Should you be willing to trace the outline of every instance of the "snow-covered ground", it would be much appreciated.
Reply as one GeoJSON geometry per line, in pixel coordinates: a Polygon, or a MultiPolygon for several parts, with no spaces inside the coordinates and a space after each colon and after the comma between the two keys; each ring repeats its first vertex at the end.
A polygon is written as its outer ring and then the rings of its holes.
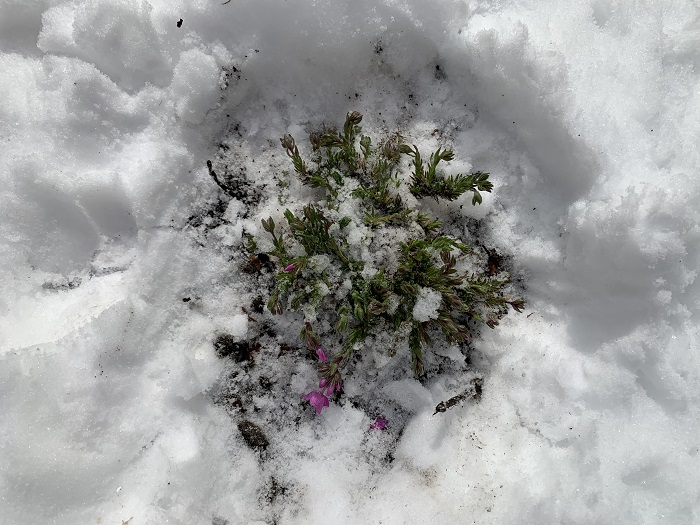
{"type": "MultiPolygon", "coordinates": [[[[0,518],[2,524],[395,524],[700,523],[700,159],[700,9],[694,0],[471,1],[435,0],[229,0],[2,0],[0,8],[0,518]],[[262,235],[259,219],[280,213],[281,171],[290,169],[277,139],[287,132],[299,138],[324,122],[337,123],[352,109],[365,114],[365,131],[374,136],[398,129],[424,149],[447,144],[457,151],[454,166],[489,171],[496,188],[479,209],[453,204],[442,212],[483,218],[482,241],[510,257],[529,306],[474,341],[471,368],[484,376],[483,397],[433,417],[435,405],[462,390],[455,375],[422,383],[399,371],[408,363],[373,350],[347,380],[342,398],[318,416],[300,398],[317,379],[313,361],[279,344],[299,345],[282,323],[250,312],[257,282],[243,272],[242,234],[262,235]],[[261,347],[246,365],[217,357],[213,341],[224,332],[237,341],[259,338],[261,347]],[[209,177],[206,160],[244,185],[241,199],[230,200],[209,177]],[[243,419],[260,427],[269,443],[264,451],[250,449],[243,437],[243,419]],[[386,430],[369,430],[378,415],[390,419],[386,430]]],[[[294,206],[300,190],[292,180],[285,206],[294,206]]]]}

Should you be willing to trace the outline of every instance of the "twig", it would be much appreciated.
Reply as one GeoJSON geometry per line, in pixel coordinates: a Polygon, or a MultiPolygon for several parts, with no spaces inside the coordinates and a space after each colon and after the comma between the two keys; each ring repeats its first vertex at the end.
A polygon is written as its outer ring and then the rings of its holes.
{"type": "Polygon", "coordinates": [[[472,378],[470,387],[468,388],[460,394],[449,399],[449,400],[440,402],[436,407],[433,415],[445,412],[449,409],[457,405],[466,399],[474,399],[478,401],[480,400],[482,392],[483,380],[481,377],[472,378]]]}
{"type": "Polygon", "coordinates": [[[225,185],[218,177],[212,166],[212,162],[209,160],[207,160],[206,164],[210,175],[216,183],[223,191],[229,195],[234,198],[238,198],[238,196],[234,193],[232,189],[225,185]]]}

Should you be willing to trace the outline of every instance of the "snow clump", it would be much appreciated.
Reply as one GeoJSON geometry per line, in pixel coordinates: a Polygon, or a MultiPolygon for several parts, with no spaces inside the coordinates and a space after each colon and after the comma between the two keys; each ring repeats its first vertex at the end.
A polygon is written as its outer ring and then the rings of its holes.
{"type": "Polygon", "coordinates": [[[413,309],[413,319],[420,322],[425,322],[439,318],[438,317],[438,310],[440,307],[442,300],[442,295],[438,292],[430,288],[420,287],[418,297],[413,309]]]}

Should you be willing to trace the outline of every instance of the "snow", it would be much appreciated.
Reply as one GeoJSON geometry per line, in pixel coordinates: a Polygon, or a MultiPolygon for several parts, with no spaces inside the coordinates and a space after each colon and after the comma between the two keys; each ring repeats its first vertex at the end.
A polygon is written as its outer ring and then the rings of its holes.
{"type": "Polygon", "coordinates": [[[413,308],[413,319],[414,319],[420,322],[426,322],[432,319],[438,319],[438,309],[440,308],[442,301],[442,295],[438,292],[429,288],[420,287],[417,298],[413,308]]]}
{"type": "MultiPolygon", "coordinates": [[[[700,286],[696,275],[700,262],[700,9],[693,0],[469,1],[334,1],[188,0],[5,0],[0,6],[0,282],[0,523],[122,523],[303,524],[329,520],[340,524],[505,523],[699,523],[700,517],[700,286]],[[474,209],[467,198],[448,205],[424,203],[426,211],[444,218],[483,219],[480,242],[511,257],[528,308],[475,338],[467,372],[453,347],[426,354],[426,368],[446,370],[422,383],[411,377],[406,349],[392,349],[394,333],[380,333],[344,380],[342,394],[319,416],[300,398],[318,384],[314,359],[298,349],[299,317],[253,313],[252,302],[265,288],[242,271],[246,234],[264,239],[259,220],[299,208],[314,194],[283,173],[291,169],[277,138],[291,132],[306,153],[305,133],[325,123],[338,123],[351,110],[363,112],[365,130],[374,139],[397,128],[424,152],[439,145],[453,147],[457,158],[446,169],[450,174],[468,169],[490,171],[495,191],[474,209]],[[215,355],[213,340],[223,332],[240,343],[258,338],[262,346],[250,349],[252,366],[215,355]],[[476,373],[484,376],[481,401],[470,400],[434,416],[435,405],[462,392],[476,373]],[[245,182],[243,193],[230,200],[209,177],[207,159],[218,172],[245,182]],[[264,430],[270,445],[261,451],[249,448],[238,425],[245,418],[264,430]],[[383,432],[368,429],[378,416],[390,421],[383,432]]],[[[368,264],[367,228],[354,225],[349,240],[368,264]]]]}

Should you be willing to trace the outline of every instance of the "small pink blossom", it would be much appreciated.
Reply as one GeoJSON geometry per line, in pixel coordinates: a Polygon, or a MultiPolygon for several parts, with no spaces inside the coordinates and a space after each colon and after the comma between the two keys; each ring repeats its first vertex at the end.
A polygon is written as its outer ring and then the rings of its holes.
{"type": "Polygon", "coordinates": [[[327,386],[325,393],[326,396],[331,396],[335,391],[340,392],[341,388],[341,384],[339,383],[331,383],[327,381],[325,379],[321,382],[326,381],[323,385],[323,386],[320,385],[321,389],[327,386]]]}
{"type": "Polygon", "coordinates": [[[328,362],[328,359],[323,349],[324,348],[319,347],[316,349],[316,353],[319,359],[320,360],[325,363],[326,362],[328,362]]]}
{"type": "Polygon", "coordinates": [[[329,406],[329,401],[327,397],[320,392],[314,390],[305,395],[303,399],[310,402],[311,406],[316,407],[316,413],[319,414],[321,413],[323,408],[329,406]]]}
{"type": "Polygon", "coordinates": [[[292,263],[285,267],[284,271],[287,273],[288,273],[294,270],[295,268],[295,264],[292,263]]]}
{"type": "Polygon", "coordinates": [[[341,384],[339,383],[334,384],[328,378],[324,378],[319,381],[319,388],[324,395],[328,397],[332,396],[334,392],[341,390],[341,384]]]}
{"type": "Polygon", "coordinates": [[[385,429],[388,423],[388,420],[382,418],[378,418],[370,425],[370,429],[383,430],[385,429]]]}

